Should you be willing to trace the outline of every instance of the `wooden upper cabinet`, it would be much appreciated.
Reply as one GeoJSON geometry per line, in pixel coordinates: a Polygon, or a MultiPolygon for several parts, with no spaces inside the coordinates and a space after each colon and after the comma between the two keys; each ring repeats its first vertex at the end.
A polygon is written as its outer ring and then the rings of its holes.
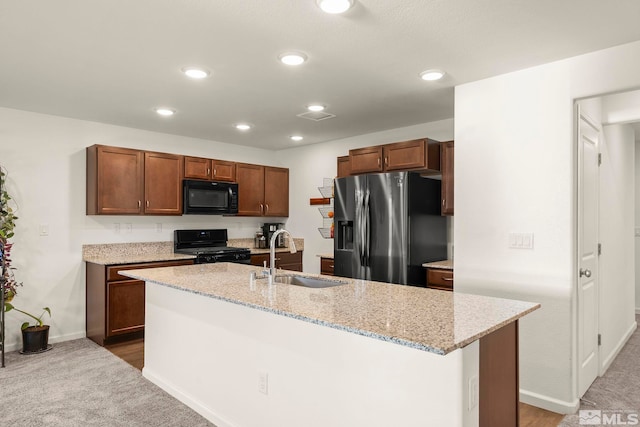
{"type": "Polygon", "coordinates": [[[183,156],[164,153],[145,152],[145,166],[144,171],[145,181],[145,197],[144,214],[167,215],[182,215],[182,187],[183,165],[183,156]]]}
{"type": "Polygon", "coordinates": [[[184,177],[190,179],[197,179],[221,181],[235,181],[236,177],[236,166],[235,162],[214,159],[210,159],[195,157],[184,157],[184,177]]]}
{"type": "Polygon", "coordinates": [[[209,180],[211,176],[211,160],[204,158],[184,156],[184,177],[188,179],[198,179],[209,180]]]}
{"type": "Polygon", "coordinates": [[[349,151],[350,167],[350,173],[354,175],[356,174],[397,171],[410,171],[408,170],[440,172],[440,147],[437,141],[426,139],[421,139],[363,148],[351,150],[349,151]]]}
{"type": "Polygon", "coordinates": [[[342,156],[337,158],[337,177],[339,178],[349,176],[351,175],[350,157],[348,156],[342,156]]]}
{"type": "Polygon", "coordinates": [[[431,143],[426,139],[419,139],[410,141],[388,144],[383,147],[384,167],[385,171],[413,170],[418,169],[427,169],[436,171],[440,171],[440,145],[437,143],[431,143]]]}
{"type": "Polygon", "coordinates": [[[376,146],[372,147],[368,147],[357,149],[349,150],[350,166],[350,170],[351,174],[356,174],[376,172],[383,172],[383,166],[382,160],[383,150],[383,146],[376,146]]]}
{"type": "Polygon", "coordinates": [[[236,166],[236,180],[238,184],[238,216],[269,216],[286,217],[289,213],[289,170],[285,168],[268,167],[251,164],[238,163],[236,166]]]}
{"type": "Polygon", "coordinates": [[[87,162],[87,184],[86,211],[87,215],[112,214],[136,215],[142,213],[143,187],[144,153],[142,151],[124,148],[96,145],[86,148],[87,162]]]}
{"type": "Polygon", "coordinates": [[[454,215],[454,141],[449,141],[441,144],[441,156],[442,178],[442,215],[454,215]]]}
{"type": "Polygon", "coordinates": [[[289,170],[285,168],[264,167],[264,201],[265,207],[264,214],[265,216],[288,217],[289,213],[289,170]]]}
{"type": "Polygon", "coordinates": [[[229,181],[234,182],[236,179],[236,163],[222,160],[217,160],[213,159],[211,161],[212,179],[218,181],[229,181]]]}
{"type": "Polygon", "coordinates": [[[259,165],[239,163],[236,166],[236,180],[238,184],[238,216],[262,216],[264,211],[264,167],[259,165]]]}

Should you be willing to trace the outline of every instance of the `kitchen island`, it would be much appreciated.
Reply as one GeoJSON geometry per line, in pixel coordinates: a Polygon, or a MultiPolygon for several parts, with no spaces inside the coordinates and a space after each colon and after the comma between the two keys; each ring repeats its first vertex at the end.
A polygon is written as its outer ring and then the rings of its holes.
{"type": "Polygon", "coordinates": [[[250,280],[250,272],[261,272],[259,268],[235,264],[212,264],[123,271],[123,275],[146,281],[145,376],[220,427],[277,426],[483,426],[482,401],[488,402],[505,387],[493,384],[493,371],[484,374],[482,342],[487,341],[485,362],[509,370],[500,357],[515,364],[515,383],[507,381],[507,402],[497,402],[517,415],[517,319],[539,308],[539,304],[342,278],[344,285],[320,289],[281,284],[269,285],[266,279],[250,280]]]}

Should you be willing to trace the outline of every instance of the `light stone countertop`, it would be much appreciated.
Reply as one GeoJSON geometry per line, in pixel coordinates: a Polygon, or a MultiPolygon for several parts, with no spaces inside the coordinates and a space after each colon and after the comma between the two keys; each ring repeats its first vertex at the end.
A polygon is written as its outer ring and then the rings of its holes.
{"type": "MultiPolygon", "coordinates": [[[[260,267],[226,263],[216,263],[187,266],[129,270],[120,273],[126,276],[273,313],[341,330],[443,355],[462,347],[539,308],[540,304],[526,302],[369,281],[339,278],[346,281],[345,285],[319,289],[283,284],[268,285],[266,278],[252,282],[249,277],[252,270],[260,274],[260,267]]],[[[304,274],[315,278],[320,275],[304,274]]]]}
{"type": "Polygon", "coordinates": [[[317,254],[317,257],[323,258],[334,259],[334,254],[332,253],[326,253],[324,254],[317,254]]]}
{"type": "Polygon", "coordinates": [[[453,270],[453,260],[442,260],[444,261],[440,261],[425,263],[422,264],[422,267],[429,268],[435,268],[440,269],[453,270]]]}
{"type": "MultiPolygon", "coordinates": [[[[178,254],[174,253],[174,245],[173,241],[167,241],[163,242],[114,243],[106,244],[99,244],[83,245],[82,259],[84,261],[102,265],[109,265],[128,264],[150,262],[171,261],[187,259],[194,259],[196,256],[185,254],[178,254]]],[[[250,239],[229,239],[227,243],[229,247],[249,248],[252,254],[256,254],[269,253],[269,249],[257,249],[253,248],[254,240],[250,239]]],[[[295,238],[294,241],[298,251],[304,250],[304,239],[295,238]]],[[[289,247],[277,248],[275,252],[289,252],[289,247]]],[[[288,244],[287,238],[285,241],[288,244]]]]}

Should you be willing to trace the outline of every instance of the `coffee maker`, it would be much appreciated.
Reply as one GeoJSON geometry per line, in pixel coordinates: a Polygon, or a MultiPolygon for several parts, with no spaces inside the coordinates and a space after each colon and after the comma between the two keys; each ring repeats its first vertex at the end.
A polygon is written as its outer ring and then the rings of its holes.
{"type": "MultiPolygon", "coordinates": [[[[266,239],[267,247],[269,247],[272,235],[279,229],[283,228],[284,224],[280,223],[265,223],[262,227],[263,233],[266,239]]],[[[284,238],[284,233],[278,235],[275,243],[275,247],[280,248],[285,247],[284,238]]]]}

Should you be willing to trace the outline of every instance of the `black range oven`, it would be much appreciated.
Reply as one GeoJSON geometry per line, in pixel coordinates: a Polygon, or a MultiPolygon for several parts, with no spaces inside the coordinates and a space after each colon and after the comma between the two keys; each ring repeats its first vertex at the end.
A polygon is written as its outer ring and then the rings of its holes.
{"type": "Polygon", "coordinates": [[[192,229],[190,230],[174,230],[174,252],[185,254],[194,255],[196,264],[220,262],[229,262],[246,264],[250,264],[251,252],[248,248],[227,247],[227,229],[192,229]]]}

